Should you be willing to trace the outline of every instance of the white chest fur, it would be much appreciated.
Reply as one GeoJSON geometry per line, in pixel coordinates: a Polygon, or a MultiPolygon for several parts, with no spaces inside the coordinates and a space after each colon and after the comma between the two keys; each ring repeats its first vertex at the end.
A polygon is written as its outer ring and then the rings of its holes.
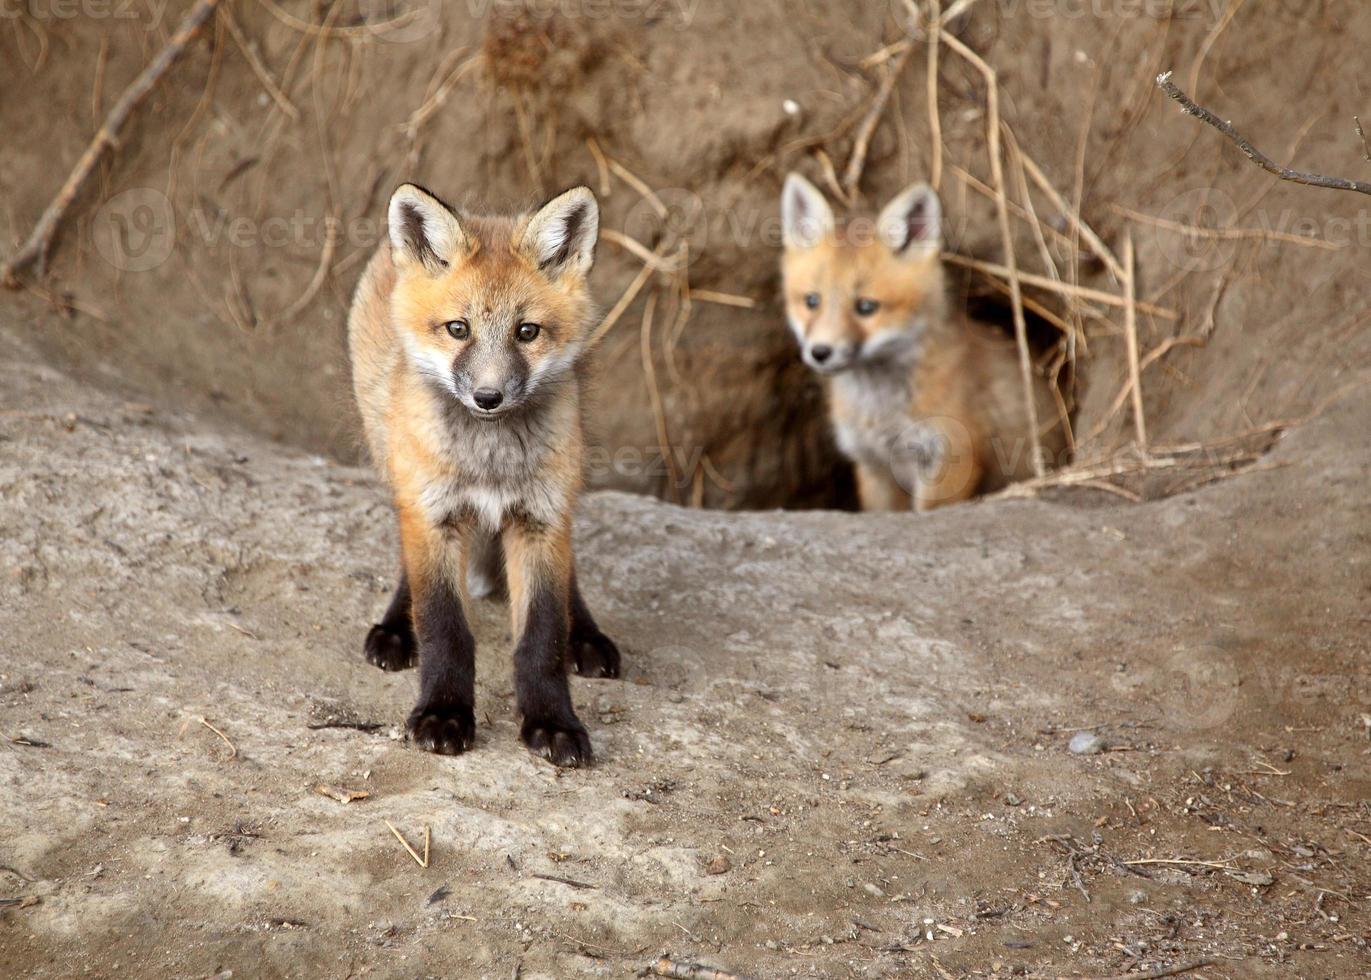
{"type": "Polygon", "coordinates": [[[889,466],[913,421],[910,415],[911,391],[907,373],[901,372],[852,370],[837,376],[832,380],[833,394],[841,403],[841,410],[835,414],[835,437],[840,450],[853,461],[867,465],[889,466]]]}
{"type": "Polygon", "coordinates": [[[553,523],[561,519],[569,505],[578,471],[573,461],[561,458],[576,453],[580,433],[569,420],[533,410],[496,421],[473,420],[459,404],[447,408],[429,429],[430,453],[443,465],[425,474],[420,484],[419,504],[432,522],[441,525],[470,513],[486,530],[498,530],[513,513],[541,522],[553,523]]]}

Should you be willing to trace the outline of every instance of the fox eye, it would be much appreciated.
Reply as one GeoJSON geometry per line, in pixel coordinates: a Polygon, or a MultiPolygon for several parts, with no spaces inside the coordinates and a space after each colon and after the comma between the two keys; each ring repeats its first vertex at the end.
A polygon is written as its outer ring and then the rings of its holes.
{"type": "Polygon", "coordinates": [[[880,307],[880,303],[874,299],[864,298],[860,298],[855,301],[854,307],[857,314],[861,316],[869,316],[875,313],[880,307]]]}
{"type": "Polygon", "coordinates": [[[527,322],[519,325],[516,332],[516,336],[519,341],[523,343],[527,343],[531,342],[538,337],[541,331],[541,326],[535,323],[527,322]]]}
{"type": "Polygon", "coordinates": [[[470,328],[468,323],[463,320],[455,320],[446,323],[445,328],[452,338],[459,341],[465,341],[470,336],[470,328]]]}
{"type": "Polygon", "coordinates": [[[821,300],[820,295],[816,292],[809,292],[804,295],[803,300],[806,307],[812,310],[818,308],[821,300]]]}

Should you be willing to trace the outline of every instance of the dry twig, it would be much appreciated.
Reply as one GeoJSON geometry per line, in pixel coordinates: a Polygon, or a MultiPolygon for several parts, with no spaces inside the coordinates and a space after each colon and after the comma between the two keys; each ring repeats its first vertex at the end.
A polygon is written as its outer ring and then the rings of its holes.
{"type": "Polygon", "coordinates": [[[1208,228],[1149,215],[1117,204],[1111,204],[1112,210],[1135,221],[1161,228],[1191,237],[1229,241],[1234,240],[1257,240],[1281,242],[1326,250],[1336,251],[1343,247],[1324,239],[1260,228],[1208,228]]]}
{"type": "Polygon", "coordinates": [[[117,145],[120,132],[133,112],[166,74],[182,57],[217,6],[219,0],[199,0],[183,19],[166,45],[120,96],[55,198],[42,215],[28,239],[15,255],[0,270],[0,283],[11,289],[18,287],[20,273],[36,263],[39,277],[43,276],[53,239],[66,213],[106,152],[117,145]]]}
{"type": "Polygon", "coordinates": [[[1218,20],[1203,41],[1191,70],[1189,80],[1190,90],[1198,93],[1199,80],[1204,64],[1213,48],[1232,21],[1246,0],[1230,0],[1229,6],[1222,17],[1218,20]]]}
{"type": "MultiPolygon", "coordinates": [[[[1185,336],[1168,338],[1140,359],[1139,367],[1140,374],[1175,347],[1180,346],[1190,346],[1203,347],[1205,343],[1204,337],[1190,337],[1185,336]]],[[[1108,410],[1086,438],[1087,443],[1099,436],[1118,413],[1132,394],[1132,380],[1131,375],[1115,397],[1108,410]]]]}
{"type": "Polygon", "coordinates": [[[194,720],[217,735],[228,747],[230,751],[229,760],[236,758],[238,751],[236,747],[226,734],[210,722],[203,716],[196,716],[194,720]]]}
{"type": "Polygon", "coordinates": [[[657,294],[655,290],[647,299],[640,330],[641,359],[655,424],[659,448],[668,471],[669,487],[672,499],[676,500],[680,481],[675,462],[664,405],[657,382],[651,347],[652,326],[657,302],[657,294]]]}
{"type": "Polygon", "coordinates": [[[392,823],[388,820],[383,821],[395,837],[419,866],[425,869],[429,867],[428,858],[429,842],[429,826],[425,823],[425,854],[421,857],[392,823]]]}
{"type": "Polygon", "coordinates": [[[620,246],[657,271],[667,273],[677,271],[677,263],[675,258],[669,259],[653,251],[632,237],[613,229],[604,228],[599,231],[600,239],[620,246]]]}
{"type": "Polygon", "coordinates": [[[688,299],[746,309],[755,309],[758,305],[757,301],[750,297],[714,290],[688,289],[688,299]]]}
{"type": "MultiPolygon", "coordinates": [[[[653,274],[655,263],[645,262],[637,275],[591,335],[588,342],[591,347],[600,341],[626,312],[653,274]]],[[[652,253],[660,260],[667,250],[664,242],[652,253]]]]}
{"type": "Polygon", "coordinates": [[[277,317],[270,325],[278,323],[287,323],[309,306],[323,285],[329,273],[337,247],[342,237],[341,220],[335,215],[325,221],[325,240],[321,250],[320,259],[313,276],[305,290],[290,307],[277,317]]]}
{"type": "Polygon", "coordinates": [[[597,141],[592,137],[587,137],[586,143],[596,163],[599,183],[599,192],[601,197],[609,197],[612,190],[607,160],[597,141]]]}
{"type": "Polygon", "coordinates": [[[939,105],[939,58],[941,46],[941,34],[939,28],[942,20],[940,0],[929,0],[929,18],[931,27],[928,31],[927,84],[927,95],[930,129],[931,158],[930,165],[930,184],[935,191],[940,191],[943,162],[942,129],[939,105]]]}
{"type": "MultiPolygon", "coordinates": [[[[474,55],[446,73],[441,82],[434,86],[421,105],[412,113],[401,127],[407,138],[412,142],[416,139],[420,130],[427,120],[443,106],[458,82],[481,62],[481,55],[474,55]]],[[[458,48],[451,52],[444,63],[444,67],[466,52],[467,48],[458,48]]]]}
{"type": "Polygon", "coordinates": [[[273,0],[261,0],[262,5],[282,23],[306,35],[328,39],[346,38],[359,39],[383,35],[391,30],[403,27],[414,20],[424,12],[420,9],[409,10],[390,20],[372,24],[344,27],[337,27],[328,22],[322,25],[311,23],[296,17],[283,9],[273,0]]]}
{"type": "Polygon", "coordinates": [[[842,180],[843,197],[849,204],[856,200],[858,187],[863,173],[871,139],[889,101],[894,88],[914,48],[914,44],[906,43],[899,51],[881,83],[870,108],[860,124],[854,142],[854,148],[842,180]]]}
{"type": "Polygon", "coordinates": [[[1022,161],[1031,179],[1049,199],[1060,214],[1066,219],[1099,259],[1104,262],[1116,279],[1121,281],[1123,277],[1123,269],[1119,260],[1097,234],[1081,217],[1077,210],[1068,206],[1064,198],[1052,185],[1039,165],[1026,153],[1021,152],[1022,161]]]}
{"type": "Polygon", "coordinates": [[[280,109],[293,120],[298,120],[300,112],[277,83],[263,62],[255,47],[249,42],[232,13],[231,5],[220,9],[220,14],[235,43],[266,91],[280,109]]]}
{"type": "MultiPolygon", "coordinates": [[[[1127,306],[1127,300],[1123,297],[1106,291],[1055,281],[1049,278],[1019,271],[1017,276],[1021,284],[1066,296],[1084,299],[1119,308],[1127,306]]],[[[1010,270],[1004,266],[979,260],[955,253],[943,252],[943,260],[949,263],[971,269],[996,278],[1008,279],[1010,270]]],[[[1139,301],[1135,304],[1138,312],[1173,321],[1180,319],[1178,312],[1153,304],[1139,301]]]]}
{"type": "Polygon", "coordinates": [[[1140,358],[1137,329],[1136,282],[1135,252],[1131,230],[1124,239],[1125,290],[1127,303],[1125,310],[1125,327],[1128,346],[1128,359],[1136,438],[1139,448],[1145,453],[1148,445],[1142,393],[1140,358]]]}
{"type": "Polygon", "coordinates": [[[1018,349],[1024,404],[1032,441],[1032,460],[1035,476],[1041,477],[1047,473],[1033,382],[1032,360],[1027,337],[1027,328],[1011,228],[1001,148],[999,101],[997,74],[983,59],[948,31],[939,28],[943,41],[982,75],[987,87],[987,133],[993,185],[997,195],[997,212],[1000,228],[1007,279],[1010,285],[1016,342],[1018,349]]]}
{"type": "Polygon", "coordinates": [[[1260,167],[1284,180],[1305,185],[1338,190],[1344,190],[1371,195],[1371,183],[1299,171],[1278,165],[1258,149],[1230,123],[1221,119],[1208,109],[1195,103],[1189,96],[1171,81],[1172,72],[1158,75],[1157,84],[1165,93],[1179,104],[1186,113],[1213,127],[1230,140],[1251,160],[1260,167]]]}
{"type": "Polygon", "coordinates": [[[606,156],[606,161],[609,169],[636,190],[649,204],[660,219],[668,216],[668,210],[656,193],[639,177],[616,160],[606,156]]]}

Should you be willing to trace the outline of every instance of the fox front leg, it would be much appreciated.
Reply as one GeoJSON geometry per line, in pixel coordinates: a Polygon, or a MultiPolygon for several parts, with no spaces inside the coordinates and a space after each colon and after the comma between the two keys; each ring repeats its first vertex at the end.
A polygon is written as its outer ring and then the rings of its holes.
{"type": "Polygon", "coordinates": [[[391,601],[381,620],[370,628],[364,643],[364,653],[367,661],[385,671],[398,671],[414,666],[417,656],[418,643],[413,626],[411,609],[412,597],[407,575],[402,568],[398,585],[391,601]]]}
{"type": "Polygon", "coordinates": [[[513,520],[503,532],[514,635],[518,637],[514,655],[516,702],[522,717],[520,736],[529,750],[564,768],[588,765],[593,759],[589,736],[573,709],[566,669],[570,628],[572,579],[569,517],[554,526],[526,519],[513,520]]]}
{"type": "Polygon", "coordinates": [[[457,755],[471,748],[475,738],[475,642],[466,620],[461,594],[463,532],[431,527],[422,514],[401,512],[401,535],[407,580],[412,594],[412,616],[418,641],[420,696],[405,725],[412,741],[422,749],[444,755],[457,755]]]}
{"type": "Polygon", "coordinates": [[[570,653],[576,672],[581,676],[599,678],[616,678],[620,676],[621,658],[616,644],[600,630],[580,592],[577,575],[573,569],[570,584],[570,653]]]}
{"type": "Polygon", "coordinates": [[[866,512],[881,512],[906,511],[910,509],[911,496],[906,488],[909,484],[902,485],[890,471],[879,466],[866,463],[857,463],[856,474],[858,496],[861,509],[866,512]]]}

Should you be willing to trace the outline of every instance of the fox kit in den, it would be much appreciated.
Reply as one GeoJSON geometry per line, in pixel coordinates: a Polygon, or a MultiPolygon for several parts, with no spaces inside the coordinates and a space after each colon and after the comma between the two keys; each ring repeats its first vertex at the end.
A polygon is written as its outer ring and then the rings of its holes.
{"type": "MultiPolygon", "coordinates": [[[[782,196],[784,303],[806,364],[826,378],[832,422],[838,446],[856,465],[860,503],[864,510],[924,510],[962,500],[1032,474],[1032,443],[1014,343],[997,332],[948,312],[941,258],[941,207],[935,192],[925,185],[914,185],[897,196],[874,222],[853,222],[840,227],[824,195],[802,176],[789,175],[782,196]]],[[[1056,407],[1046,383],[1037,384],[1039,418],[1057,419],[1056,407]]],[[[1041,437],[1049,457],[1059,452],[1063,437],[1056,427],[1041,437]]]]}
{"type": "Polygon", "coordinates": [[[598,205],[588,188],[573,188],[524,218],[485,217],[456,212],[427,191],[407,183],[395,192],[388,207],[388,240],[374,255],[361,278],[350,314],[349,335],[354,387],[372,457],[392,490],[400,528],[403,572],[390,607],[365,639],[366,659],[387,671],[418,665],[420,696],[406,724],[411,738],[422,748],[445,755],[464,752],[474,739],[474,641],[462,608],[469,595],[486,596],[506,579],[513,620],[515,693],[523,743],[561,767],[588,764],[593,757],[589,737],[573,708],[566,672],[568,655],[578,674],[596,677],[618,677],[619,650],[598,628],[579,592],[572,554],[572,513],[582,479],[584,354],[594,315],[587,282],[598,231],[598,205]]]}

